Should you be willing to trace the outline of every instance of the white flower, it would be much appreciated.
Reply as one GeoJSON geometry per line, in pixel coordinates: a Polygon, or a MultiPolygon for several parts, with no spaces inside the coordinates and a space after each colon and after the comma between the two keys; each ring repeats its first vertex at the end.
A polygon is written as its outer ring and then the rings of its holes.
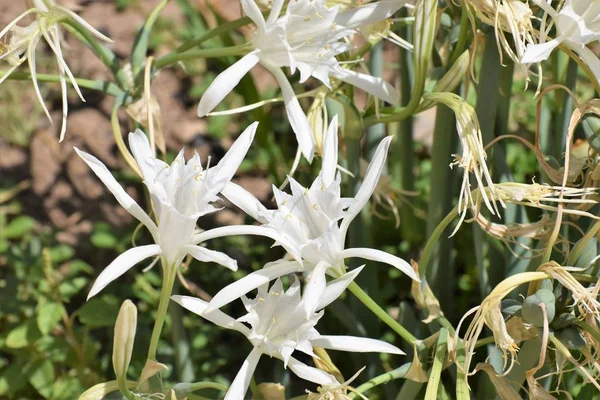
{"type": "Polygon", "coordinates": [[[68,105],[66,79],[67,77],[75,89],[81,100],[85,102],[78,85],[63,57],[61,46],[62,34],[58,26],[60,19],[65,17],[74,19],[98,39],[111,43],[113,41],[95,29],[78,15],[64,7],[55,4],[49,0],[34,0],[34,7],[27,10],[6,26],[0,33],[0,39],[4,38],[10,31],[11,35],[8,43],[0,54],[0,60],[5,60],[12,66],[0,79],[0,84],[6,79],[20,66],[27,61],[28,63],[35,92],[39,102],[48,119],[52,122],[51,116],[45,104],[37,81],[36,64],[36,49],[39,42],[43,37],[51,49],[56,59],[59,72],[62,101],[62,122],[59,141],[63,140],[66,129],[66,121],[68,110],[68,105]],[[23,27],[15,25],[29,14],[36,14],[36,19],[30,25],[23,27]]]}
{"type": "Polygon", "coordinates": [[[542,25],[540,31],[540,43],[536,45],[528,45],[521,60],[523,64],[537,63],[547,59],[553,50],[562,43],[577,53],[589,67],[600,82],[600,60],[586,45],[600,39],[600,0],[565,0],[563,7],[558,12],[548,4],[547,0],[533,0],[552,20],[549,27],[545,25],[546,18],[542,19],[542,25]],[[555,24],[557,34],[556,38],[546,41],[546,35],[553,22],[555,24]]]}
{"type": "Polygon", "coordinates": [[[354,198],[340,198],[340,173],[336,175],[337,157],[337,115],[331,122],[324,146],[323,165],[320,174],[308,190],[290,177],[292,195],[274,189],[278,209],[268,210],[248,192],[233,183],[228,184],[222,192],[224,196],[265,226],[274,228],[288,243],[292,243],[303,262],[281,260],[268,264],[261,270],[253,272],[224,288],[215,295],[209,306],[209,311],[219,308],[226,304],[275,278],[294,272],[305,272],[309,274],[307,290],[310,294],[305,303],[308,313],[312,312],[324,293],[326,285],[326,274],[336,278],[342,276],[346,271],[344,260],[350,258],[361,258],[390,264],[417,281],[418,276],[407,262],[395,256],[379,250],[367,248],[345,248],[346,235],[350,224],[367,203],[376,186],[384,166],[392,136],[385,138],[379,145],[368,168],[362,185],[354,198]]]}
{"type": "Polygon", "coordinates": [[[232,178],[246,154],[255,134],[257,123],[253,123],[244,131],[217,165],[203,170],[197,153],[186,164],[182,151],[170,166],[153,157],[147,137],[139,129],[129,135],[129,143],[146,185],[151,195],[158,222],[156,225],[149,215],[131,198],[110,173],[103,163],[93,156],[75,148],[78,154],[102,181],[126,210],[146,226],[156,244],[135,247],[120,255],[100,273],[89,294],[88,299],[96,294],[139,262],[150,257],[161,256],[169,268],[176,269],[183,259],[188,254],[200,261],[217,263],[233,270],[237,269],[237,262],[224,254],[197,245],[202,241],[223,236],[245,234],[269,236],[294,252],[279,235],[271,229],[254,226],[229,226],[210,230],[203,233],[199,241],[195,235],[197,218],[216,209],[210,204],[218,199],[217,195],[232,178]]]}
{"type": "Polygon", "coordinates": [[[336,56],[349,50],[353,47],[343,39],[355,33],[357,28],[375,23],[390,16],[405,4],[405,0],[383,0],[350,10],[339,12],[339,6],[327,8],[324,0],[291,0],[285,13],[279,17],[285,0],[274,0],[267,21],[263,17],[259,8],[254,0],[241,0],[243,9],[256,25],[256,33],[253,39],[255,49],[223,72],[214,80],[201,99],[198,108],[198,115],[202,117],[211,112],[238,83],[247,72],[259,62],[273,74],[281,88],[291,127],[295,133],[301,150],[307,160],[312,161],[314,154],[314,141],[311,128],[306,117],[282,68],[289,67],[292,73],[300,70],[300,83],[313,76],[331,89],[329,78],[331,76],[351,84],[383,100],[395,105],[399,103],[399,96],[396,90],[382,79],[342,68],[336,56]]]}
{"type": "MultiPolygon", "coordinates": [[[[224,400],[236,400],[244,398],[250,381],[260,357],[264,354],[283,360],[285,366],[301,378],[321,385],[332,386],[340,385],[333,376],[319,369],[306,365],[292,356],[296,350],[314,357],[313,347],[354,352],[383,352],[395,354],[405,354],[395,346],[379,340],[349,336],[330,336],[322,335],[314,328],[323,314],[322,309],[338,297],[341,292],[336,286],[325,296],[328,300],[320,303],[307,317],[303,303],[308,295],[301,296],[299,283],[297,279],[285,293],[282,284],[278,278],[267,293],[266,285],[259,288],[257,295],[254,299],[243,299],[248,314],[236,320],[219,310],[207,311],[208,303],[197,298],[185,296],[172,296],[171,298],[185,308],[222,327],[235,330],[245,335],[254,346],[231,385],[224,400]]],[[[345,282],[346,287],[354,277],[345,282]]]]}

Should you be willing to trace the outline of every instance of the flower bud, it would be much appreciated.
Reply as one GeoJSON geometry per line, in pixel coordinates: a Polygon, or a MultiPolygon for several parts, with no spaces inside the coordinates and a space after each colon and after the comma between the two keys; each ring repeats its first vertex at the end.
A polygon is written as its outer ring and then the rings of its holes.
{"type": "Polygon", "coordinates": [[[129,300],[125,300],[121,307],[115,324],[114,335],[113,354],[112,358],[114,370],[118,381],[125,380],[132,353],[136,330],[137,318],[137,309],[133,303],[129,300]]]}

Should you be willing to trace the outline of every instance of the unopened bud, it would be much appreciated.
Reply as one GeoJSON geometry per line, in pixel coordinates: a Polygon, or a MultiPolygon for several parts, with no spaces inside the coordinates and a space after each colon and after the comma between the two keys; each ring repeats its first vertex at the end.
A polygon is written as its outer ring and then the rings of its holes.
{"type": "Polygon", "coordinates": [[[115,326],[114,333],[113,355],[112,358],[114,371],[119,381],[126,379],[126,375],[131,358],[136,331],[137,319],[137,309],[133,303],[129,300],[125,300],[120,309],[115,326]]]}

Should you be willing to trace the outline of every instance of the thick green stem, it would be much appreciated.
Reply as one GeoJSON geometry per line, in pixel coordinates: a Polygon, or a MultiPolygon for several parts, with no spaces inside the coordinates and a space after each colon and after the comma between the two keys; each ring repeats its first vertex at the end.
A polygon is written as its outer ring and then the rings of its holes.
{"type": "Polygon", "coordinates": [[[153,329],[147,358],[150,360],[156,360],[156,356],[158,344],[163,327],[166,315],[170,301],[170,297],[172,293],[176,275],[176,266],[170,266],[165,264],[163,260],[163,282],[159,304],[155,319],[155,323],[153,329]]]}
{"type": "Polygon", "coordinates": [[[192,50],[182,53],[170,53],[158,59],[155,63],[155,68],[158,69],[177,63],[181,61],[185,61],[203,58],[217,58],[221,57],[245,55],[252,50],[252,44],[249,42],[242,45],[221,48],[192,50]]]}
{"type": "Polygon", "coordinates": [[[202,44],[206,41],[210,39],[215,37],[246,25],[252,22],[249,17],[244,17],[237,20],[232,21],[221,25],[207,32],[196,38],[187,41],[180,46],[174,51],[177,53],[182,53],[194,47],[196,47],[202,44]]]}
{"type": "Polygon", "coordinates": [[[414,336],[393,318],[373,300],[372,300],[370,296],[359,287],[356,283],[352,282],[348,287],[351,292],[370,310],[383,322],[391,328],[401,337],[412,345],[416,345],[419,352],[423,351],[426,348],[423,342],[414,336]]]}
{"type": "Polygon", "coordinates": [[[430,235],[425,247],[422,252],[418,265],[419,265],[419,270],[421,277],[424,277],[427,270],[427,267],[436,245],[438,242],[441,235],[448,226],[458,215],[458,206],[455,206],[445,218],[439,223],[435,229],[430,235]]]}
{"type": "Polygon", "coordinates": [[[400,379],[405,377],[411,367],[412,363],[407,363],[398,368],[375,377],[371,379],[365,383],[359,386],[355,389],[355,393],[349,393],[349,398],[354,399],[358,397],[357,393],[364,393],[372,388],[386,383],[396,379],[400,379]]]}
{"type": "MultiPolygon", "coordinates": [[[[98,80],[91,80],[79,78],[76,78],[75,81],[79,87],[103,92],[108,95],[116,97],[124,93],[116,84],[116,83],[98,80]]],[[[35,75],[38,82],[61,82],[61,77],[57,75],[45,74],[38,74],[35,75]]],[[[5,79],[14,80],[31,80],[32,76],[29,72],[17,71],[11,74],[5,79]]],[[[6,75],[7,71],[0,71],[0,80],[6,75]]]]}

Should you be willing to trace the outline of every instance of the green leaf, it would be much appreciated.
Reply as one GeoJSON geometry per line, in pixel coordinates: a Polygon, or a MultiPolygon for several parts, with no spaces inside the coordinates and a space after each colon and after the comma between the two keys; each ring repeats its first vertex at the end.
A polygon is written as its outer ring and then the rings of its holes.
{"type": "Polygon", "coordinates": [[[63,313],[64,307],[59,303],[53,302],[50,302],[42,304],[38,307],[37,320],[37,324],[40,331],[43,335],[47,335],[58,323],[61,319],[63,313]]]}
{"type": "Polygon", "coordinates": [[[110,233],[106,232],[97,232],[92,235],[90,239],[93,245],[98,248],[105,248],[107,249],[114,248],[118,242],[116,237],[110,233]]]}
{"type": "Polygon", "coordinates": [[[52,400],[68,400],[75,399],[85,390],[80,383],[78,379],[71,377],[60,377],[54,384],[52,390],[52,400]]]}
{"type": "Polygon", "coordinates": [[[9,332],[5,343],[6,347],[14,349],[24,348],[31,344],[37,340],[42,336],[40,331],[35,320],[31,320],[27,322],[18,326],[9,332]]]}
{"type": "Polygon", "coordinates": [[[72,258],[74,254],[74,250],[72,247],[65,245],[60,245],[49,249],[50,257],[53,264],[58,264],[68,260],[72,258]]]}
{"type": "Polygon", "coordinates": [[[131,57],[134,76],[136,76],[141,70],[147,55],[148,48],[149,34],[161,11],[167,4],[169,0],[162,0],[156,7],[148,17],[143,25],[136,35],[133,46],[131,57]]]}
{"type": "Polygon", "coordinates": [[[26,373],[27,366],[24,361],[20,360],[15,362],[5,369],[0,370],[0,396],[4,396],[8,394],[14,393],[18,391],[25,386],[26,382],[23,378],[24,373],[26,373]]]}
{"type": "Polygon", "coordinates": [[[35,226],[35,219],[28,216],[23,215],[15,218],[6,226],[3,233],[4,237],[10,239],[14,239],[21,238],[35,226]]]}
{"type": "Polygon", "coordinates": [[[73,279],[64,282],[59,285],[59,292],[62,297],[68,299],[77,294],[87,285],[88,278],[82,277],[77,277],[73,279]]]}
{"type": "Polygon", "coordinates": [[[49,360],[40,360],[34,364],[29,374],[29,383],[45,398],[49,398],[52,393],[52,387],[55,380],[55,375],[53,365],[49,360]]]}
{"type": "Polygon", "coordinates": [[[94,298],[87,302],[78,312],[78,317],[81,323],[91,328],[96,328],[109,326],[113,326],[116,320],[119,311],[120,305],[115,296],[104,295],[104,296],[94,298]]]}

